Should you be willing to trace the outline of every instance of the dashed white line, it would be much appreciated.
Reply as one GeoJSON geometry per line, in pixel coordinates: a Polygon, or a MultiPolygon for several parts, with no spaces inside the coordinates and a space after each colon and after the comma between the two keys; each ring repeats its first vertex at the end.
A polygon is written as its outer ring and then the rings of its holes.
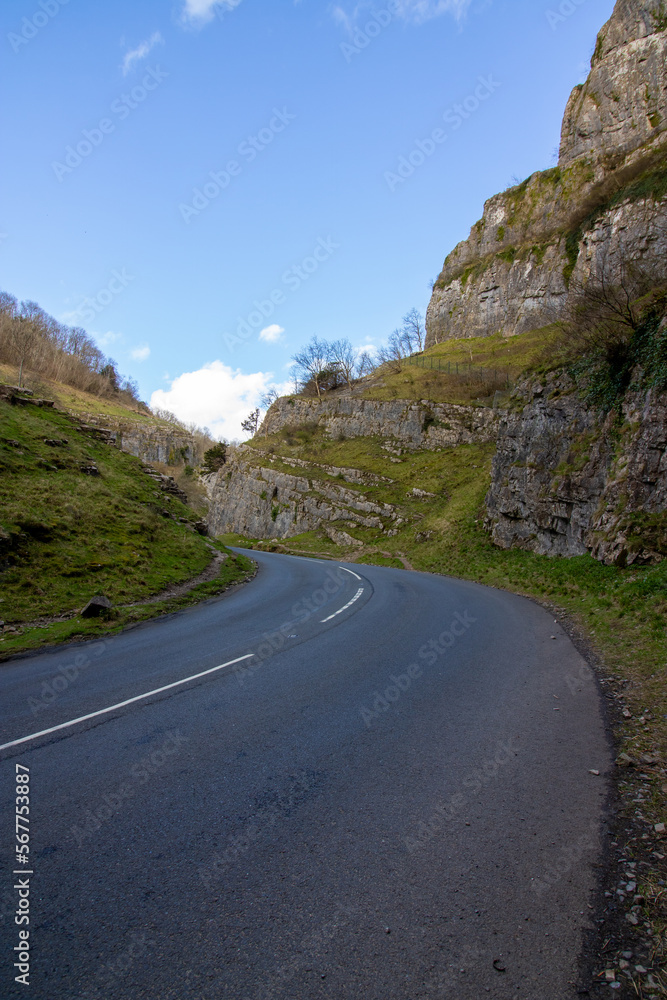
{"type": "Polygon", "coordinates": [[[354,576],[357,580],[362,581],[362,577],[361,577],[352,571],[342,566],[338,568],[349,573],[354,576]]]}
{"type": "Polygon", "coordinates": [[[125,707],[129,705],[156,695],[211,674],[252,657],[256,654],[247,654],[217,666],[143,694],[131,698],[104,709],[93,712],[78,718],[55,726],[45,730],[10,742],[0,746],[0,751],[41,737],[89,720],[125,707]]]}
{"type": "Polygon", "coordinates": [[[341,608],[333,614],[322,620],[321,619],[321,623],[325,623],[331,620],[345,611],[353,604],[355,603],[364,592],[364,587],[358,589],[357,593],[355,595],[345,606],[341,608]]]}

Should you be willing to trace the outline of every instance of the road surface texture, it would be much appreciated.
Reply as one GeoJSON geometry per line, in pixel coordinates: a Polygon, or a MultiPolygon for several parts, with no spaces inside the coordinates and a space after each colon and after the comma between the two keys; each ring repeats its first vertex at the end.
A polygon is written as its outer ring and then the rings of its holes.
{"type": "Polygon", "coordinates": [[[386,568],[352,566],[253,552],[260,569],[254,582],[213,601],[110,638],[8,662],[0,667],[2,848],[0,997],[39,1000],[325,1000],[511,1000],[567,1000],[574,995],[583,932],[590,924],[594,865],[600,853],[610,755],[597,690],[589,669],[553,617],[528,600],[467,582],[386,568]],[[31,874],[15,874],[15,765],[29,773],[31,874]],[[29,988],[14,981],[19,927],[14,921],[21,880],[29,885],[29,988]]]}

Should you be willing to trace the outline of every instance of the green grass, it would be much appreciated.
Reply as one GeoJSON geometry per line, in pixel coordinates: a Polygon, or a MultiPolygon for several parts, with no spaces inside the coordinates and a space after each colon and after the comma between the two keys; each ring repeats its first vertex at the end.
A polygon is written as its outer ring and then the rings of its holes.
{"type": "Polygon", "coordinates": [[[419,364],[429,363],[429,359],[439,359],[441,363],[460,366],[460,375],[423,368],[406,360],[401,363],[400,371],[390,371],[385,367],[377,375],[367,378],[359,389],[361,398],[384,401],[396,399],[417,400],[428,399],[433,401],[467,404],[488,396],[487,389],[495,388],[475,379],[469,380],[465,374],[465,367],[472,363],[473,367],[487,369],[490,380],[492,371],[499,370],[501,383],[506,374],[513,381],[526,369],[536,367],[547,356],[550,345],[555,345],[559,337],[559,329],[554,325],[506,338],[500,331],[491,336],[446,341],[430,348],[419,355],[419,364]]]}
{"type": "MultiPolygon", "coordinates": [[[[155,417],[140,406],[130,407],[111,398],[106,399],[54,381],[43,376],[37,376],[29,371],[24,374],[24,386],[34,392],[36,396],[54,400],[59,409],[71,411],[76,414],[87,414],[110,418],[114,420],[139,422],[164,426],[165,422],[155,417]]],[[[18,370],[12,366],[0,364],[0,382],[16,386],[18,378],[18,370]]]]}
{"type": "MultiPolygon", "coordinates": [[[[130,604],[200,575],[212,559],[206,540],[192,529],[200,514],[161,491],[142,469],[140,461],[81,432],[65,414],[55,410],[0,403],[0,618],[8,626],[21,628],[21,636],[1,635],[1,655],[47,641],[61,641],[102,627],[82,620],[53,622],[48,619],[76,614],[94,594],[104,593],[115,606],[130,604]],[[35,621],[44,626],[32,638],[24,628],[35,621]],[[100,476],[86,475],[81,468],[95,464],[100,476]],[[44,439],[68,443],[48,445],[44,439]]],[[[154,607],[115,612],[112,618],[117,624],[158,613],[154,607]]],[[[232,570],[231,563],[216,583],[232,570]]]]}
{"type": "MultiPolygon", "coordinates": [[[[181,597],[168,599],[148,605],[125,608],[116,608],[100,619],[83,619],[79,616],[63,622],[54,622],[41,626],[35,626],[22,630],[20,635],[0,637],[0,661],[12,655],[29,651],[56,644],[83,640],[116,633],[133,624],[175,612],[222,594],[231,586],[245,582],[254,575],[255,568],[248,558],[230,553],[228,558],[222,565],[219,575],[215,579],[197,586],[181,597]]],[[[224,551],[224,546],[217,542],[217,547],[224,551]]]]}

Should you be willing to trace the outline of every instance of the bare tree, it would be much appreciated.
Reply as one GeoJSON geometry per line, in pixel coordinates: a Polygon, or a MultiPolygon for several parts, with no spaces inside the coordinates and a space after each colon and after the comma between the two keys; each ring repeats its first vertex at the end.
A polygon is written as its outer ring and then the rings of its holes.
{"type": "Polygon", "coordinates": [[[355,378],[361,378],[372,373],[372,372],[377,366],[376,362],[368,351],[364,351],[357,356],[355,367],[355,378]]]}
{"type": "Polygon", "coordinates": [[[20,316],[12,323],[9,334],[9,341],[19,367],[18,382],[20,388],[23,384],[23,374],[25,366],[31,359],[33,353],[39,341],[39,331],[30,320],[20,316]]]}
{"type": "Polygon", "coordinates": [[[330,347],[329,360],[330,366],[336,369],[344,379],[350,389],[353,384],[357,363],[357,356],[349,340],[347,339],[341,339],[332,343],[330,347]]]}
{"type": "Polygon", "coordinates": [[[579,279],[571,284],[566,314],[557,324],[562,332],[562,347],[566,355],[575,356],[594,350],[613,353],[627,344],[641,325],[656,298],[664,295],[667,282],[667,276],[661,266],[632,260],[624,260],[610,277],[610,268],[602,266],[597,275],[591,275],[587,280],[579,279]]]}
{"type": "Polygon", "coordinates": [[[241,423],[242,430],[254,436],[257,432],[260,413],[259,408],[255,408],[241,423]]]}
{"type": "Polygon", "coordinates": [[[393,331],[388,340],[388,344],[379,348],[377,353],[378,359],[380,365],[386,365],[392,372],[400,372],[401,368],[401,364],[407,353],[405,341],[402,330],[398,329],[393,331]]]}
{"type": "Polygon", "coordinates": [[[402,329],[405,345],[409,348],[408,353],[422,352],[425,344],[425,330],[423,317],[417,309],[413,308],[404,316],[402,329]]]}
{"type": "Polygon", "coordinates": [[[327,380],[331,375],[330,360],[330,345],[314,336],[309,343],[299,352],[292,356],[295,374],[300,380],[303,385],[312,381],[318,397],[321,397],[323,389],[327,380]]]}
{"type": "Polygon", "coordinates": [[[268,410],[273,403],[280,397],[275,387],[271,387],[262,396],[260,401],[262,408],[268,410]]]}

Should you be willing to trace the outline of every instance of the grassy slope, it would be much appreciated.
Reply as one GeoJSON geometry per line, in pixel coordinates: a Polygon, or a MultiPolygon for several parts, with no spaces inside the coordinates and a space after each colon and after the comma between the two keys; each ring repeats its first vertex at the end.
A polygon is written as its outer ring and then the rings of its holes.
{"type": "MultiPolygon", "coordinates": [[[[78,414],[93,414],[108,418],[153,424],[164,424],[160,420],[138,407],[129,407],[111,398],[103,398],[31,373],[27,372],[24,379],[24,385],[33,391],[35,395],[55,401],[57,407],[78,414]]],[[[12,366],[0,364],[0,382],[12,385],[17,385],[18,370],[12,366]]]]}
{"type": "MultiPolygon", "coordinates": [[[[85,621],[75,614],[96,592],[107,595],[114,605],[127,605],[199,575],[211,561],[210,542],[172,518],[197,521],[197,512],[158,490],[154,482],[143,472],[140,461],[79,431],[68,417],[59,411],[0,403],[0,616],[8,626],[19,628],[19,634],[4,632],[0,639],[0,656],[50,641],[68,639],[160,613],[160,606],[115,610],[105,623],[85,621]],[[81,465],[97,464],[100,476],[84,475],[81,465]],[[46,444],[44,439],[67,440],[67,444],[56,446],[46,444]],[[25,628],[39,619],[39,628],[25,628]]],[[[245,574],[247,567],[231,556],[223,565],[219,588],[245,574]]],[[[208,596],[216,586],[205,585],[203,596],[208,596]]]]}
{"type": "Polygon", "coordinates": [[[384,401],[396,399],[423,400],[458,403],[489,402],[496,388],[503,389],[506,377],[513,381],[525,370],[539,365],[559,336],[557,327],[547,327],[520,335],[507,338],[501,334],[485,337],[446,341],[423,352],[416,358],[403,360],[398,371],[393,371],[387,366],[377,373],[364,379],[353,391],[360,398],[384,401]],[[453,370],[459,364],[459,375],[428,369],[431,362],[444,366],[449,362],[453,370]],[[488,373],[488,377],[480,381],[478,374],[472,380],[465,373],[470,362],[477,371],[481,367],[488,373]],[[498,371],[498,380],[493,379],[493,371],[498,371]]]}

